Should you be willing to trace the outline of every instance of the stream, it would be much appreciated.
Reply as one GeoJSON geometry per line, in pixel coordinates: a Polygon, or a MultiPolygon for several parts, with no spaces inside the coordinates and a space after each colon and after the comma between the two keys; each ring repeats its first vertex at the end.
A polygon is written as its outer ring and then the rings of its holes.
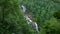
{"type": "Polygon", "coordinates": [[[37,23],[30,19],[28,15],[26,14],[25,14],[27,9],[26,8],[24,5],[21,5],[21,7],[24,13],[24,19],[25,17],[28,24],[29,25],[31,25],[33,29],[37,31],[38,32],[39,32],[37,23]]]}

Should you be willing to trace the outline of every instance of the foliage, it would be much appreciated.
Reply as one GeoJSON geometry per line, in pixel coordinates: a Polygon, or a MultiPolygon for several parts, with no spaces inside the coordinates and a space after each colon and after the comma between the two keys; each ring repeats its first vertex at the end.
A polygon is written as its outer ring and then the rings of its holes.
{"type": "Polygon", "coordinates": [[[54,1],[53,0],[24,0],[20,3],[23,4],[24,6],[26,6],[27,10],[30,11],[30,13],[32,13],[32,16],[34,19],[33,20],[37,21],[37,23],[41,26],[42,24],[44,24],[44,23],[46,20],[49,20],[52,16],[56,10],[57,11],[60,8],[59,6],[60,6],[60,3],[56,3],[56,2],[54,2],[55,0],[54,1]],[[58,8],[59,7],[59,8],[58,8]]]}
{"type": "Polygon", "coordinates": [[[42,33],[47,34],[60,34],[60,29],[59,25],[60,27],[60,22],[55,18],[51,18],[50,21],[47,21],[41,30],[41,34],[44,34],[42,33]]]}
{"type": "MultiPolygon", "coordinates": [[[[26,5],[27,11],[28,11],[32,14],[33,20],[37,22],[39,27],[39,30],[45,30],[45,28],[43,28],[44,25],[45,27],[46,20],[47,22],[48,20],[50,24],[50,19],[54,16],[56,12],[58,12],[56,15],[56,17],[60,18],[59,17],[60,12],[59,14],[58,9],[59,11],[60,9],[60,0],[24,0],[20,3],[23,4],[25,7],[26,5]]],[[[53,23],[55,23],[51,21],[51,25],[53,23]]],[[[44,34],[46,32],[43,33],[43,31],[41,32],[44,34]]],[[[48,28],[50,27],[47,27],[46,30],[48,28]]],[[[46,25],[49,26],[47,24],[46,25]]],[[[53,26],[54,26],[54,25],[53,24],[53,26]]],[[[54,31],[53,30],[53,32],[54,32],[54,31]]],[[[52,33],[51,32],[51,34],[52,34],[52,33]]]]}
{"type": "Polygon", "coordinates": [[[34,34],[35,32],[30,25],[28,25],[25,19],[22,11],[20,7],[19,9],[19,7],[21,0],[0,0],[0,34],[34,34]]]}
{"type": "Polygon", "coordinates": [[[60,26],[59,28],[60,24],[60,0],[0,0],[0,34],[15,34],[13,33],[18,34],[59,34],[60,32],[60,26]],[[39,33],[35,32],[30,25],[28,25],[24,17],[24,15],[20,7],[18,7],[22,5],[22,3],[25,7],[26,6],[28,12],[29,10],[30,15],[31,14],[33,15],[31,16],[34,21],[36,21],[39,27],[39,31],[41,31],[39,33]]]}
{"type": "Polygon", "coordinates": [[[55,12],[53,16],[58,19],[60,19],[60,10],[56,11],[58,12],[55,12]]]}

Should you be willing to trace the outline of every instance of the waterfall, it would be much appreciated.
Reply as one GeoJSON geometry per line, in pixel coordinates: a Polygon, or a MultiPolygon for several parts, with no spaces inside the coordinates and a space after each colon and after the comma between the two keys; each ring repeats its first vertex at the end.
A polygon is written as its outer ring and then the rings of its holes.
{"type": "Polygon", "coordinates": [[[26,10],[26,9],[22,4],[21,7],[24,13],[26,10]]]}
{"type": "Polygon", "coordinates": [[[39,32],[37,23],[31,20],[28,15],[25,14],[26,10],[26,9],[24,5],[21,5],[21,7],[24,13],[24,17],[26,18],[28,25],[31,25],[33,29],[34,29],[38,32],[39,32]]]}

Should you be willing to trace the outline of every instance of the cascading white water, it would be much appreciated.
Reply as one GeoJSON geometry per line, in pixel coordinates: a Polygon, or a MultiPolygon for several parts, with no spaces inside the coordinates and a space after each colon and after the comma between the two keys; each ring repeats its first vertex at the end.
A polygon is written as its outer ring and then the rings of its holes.
{"type": "MultiPolygon", "coordinates": [[[[24,16],[26,19],[28,24],[32,26],[32,28],[36,30],[38,32],[39,32],[37,23],[31,20],[28,15],[24,14],[24,16]]],[[[21,7],[24,13],[26,12],[26,10],[25,6],[22,5],[21,7]]]]}
{"type": "Polygon", "coordinates": [[[21,7],[24,13],[26,10],[26,8],[22,5],[21,7]]]}

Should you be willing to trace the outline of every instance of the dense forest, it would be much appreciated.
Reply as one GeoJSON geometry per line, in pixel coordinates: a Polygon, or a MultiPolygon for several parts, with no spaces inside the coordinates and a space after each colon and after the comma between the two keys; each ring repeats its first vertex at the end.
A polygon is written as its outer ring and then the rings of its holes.
{"type": "Polygon", "coordinates": [[[0,34],[60,34],[60,0],[0,0],[0,34]],[[24,8],[25,6],[26,12],[24,13],[22,7],[24,8]],[[27,18],[29,18],[27,16],[29,16],[30,19],[31,19],[30,22],[28,22],[27,18]],[[26,19],[25,17],[27,17],[26,19]],[[30,25],[28,23],[30,23],[30,25]],[[38,32],[36,30],[38,30],[38,32]],[[26,15],[28,15],[26,16],[26,15]],[[34,21],[32,22],[32,21],[34,21]],[[23,5],[23,6],[22,5],[23,5]],[[22,6],[22,7],[21,6],[22,6]],[[27,22],[28,22],[28,23],[27,22]]]}

